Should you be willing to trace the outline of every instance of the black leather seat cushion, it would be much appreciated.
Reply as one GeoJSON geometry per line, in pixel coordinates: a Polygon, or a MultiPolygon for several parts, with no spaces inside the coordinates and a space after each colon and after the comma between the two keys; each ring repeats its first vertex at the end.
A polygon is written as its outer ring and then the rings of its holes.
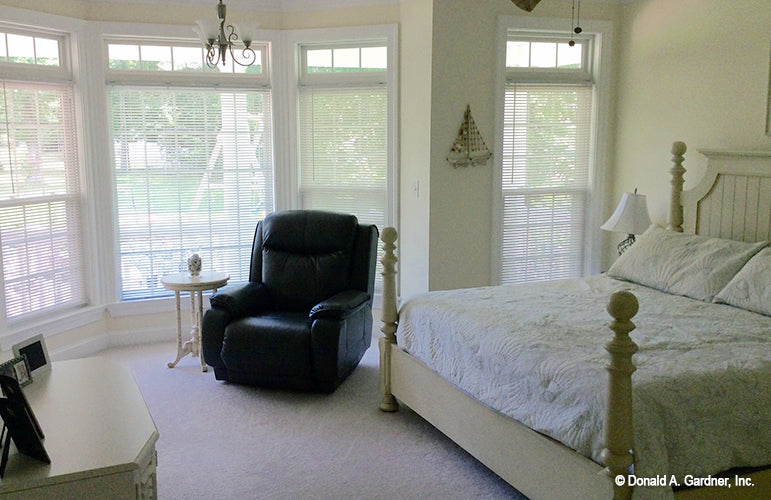
{"type": "Polygon", "coordinates": [[[310,329],[312,321],[306,313],[298,312],[277,313],[273,312],[254,317],[247,317],[234,321],[227,326],[220,356],[230,371],[250,372],[257,376],[297,378],[310,378],[312,374],[311,357],[311,342],[310,329]]]}

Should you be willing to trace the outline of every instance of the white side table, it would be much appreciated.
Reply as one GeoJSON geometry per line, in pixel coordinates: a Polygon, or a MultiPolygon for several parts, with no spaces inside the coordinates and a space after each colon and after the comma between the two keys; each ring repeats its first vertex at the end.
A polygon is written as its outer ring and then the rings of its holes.
{"type": "Polygon", "coordinates": [[[227,273],[214,271],[203,271],[197,276],[192,276],[187,272],[175,273],[164,277],[161,281],[165,288],[175,291],[177,332],[177,357],[174,362],[167,363],[169,368],[174,368],[181,359],[188,354],[195,356],[200,356],[202,372],[207,372],[207,366],[201,354],[201,325],[203,313],[203,291],[208,290],[216,291],[227,283],[230,277],[227,273]],[[182,337],[180,295],[184,291],[189,292],[191,301],[191,319],[192,323],[191,338],[183,344],[182,337]]]}

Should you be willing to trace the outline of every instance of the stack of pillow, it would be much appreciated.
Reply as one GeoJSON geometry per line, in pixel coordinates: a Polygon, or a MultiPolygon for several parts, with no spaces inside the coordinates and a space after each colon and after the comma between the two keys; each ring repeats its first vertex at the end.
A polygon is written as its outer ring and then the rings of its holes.
{"type": "Polygon", "coordinates": [[[606,273],[610,277],[636,283],[670,293],[710,302],[723,303],[762,314],[771,316],[771,248],[768,241],[753,243],[691,235],[671,231],[653,224],[625,253],[620,256],[606,273]]]}

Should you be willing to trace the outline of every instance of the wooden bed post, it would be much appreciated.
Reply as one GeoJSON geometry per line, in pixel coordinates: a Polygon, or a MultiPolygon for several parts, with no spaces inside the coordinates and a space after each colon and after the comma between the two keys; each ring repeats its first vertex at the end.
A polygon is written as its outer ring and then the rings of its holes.
{"type": "MultiPolygon", "coordinates": [[[[636,368],[631,359],[638,348],[628,335],[636,327],[630,320],[638,311],[639,305],[635,296],[629,291],[620,291],[612,294],[607,305],[607,310],[614,319],[608,325],[615,335],[605,346],[611,358],[606,367],[609,374],[608,394],[604,432],[605,447],[601,456],[605,469],[605,473],[614,478],[619,475],[627,476],[633,463],[633,454],[634,440],[632,412],[632,385],[631,376],[636,368]]],[[[620,486],[614,482],[614,500],[627,500],[631,498],[632,488],[625,483],[620,486]]]]}
{"type": "Polygon", "coordinates": [[[670,170],[671,178],[671,188],[670,207],[668,229],[677,232],[683,232],[683,208],[681,202],[681,194],[683,190],[685,168],[682,165],[687,148],[684,142],[677,141],[673,143],[671,150],[673,166],[670,170]]]}
{"type": "Polygon", "coordinates": [[[391,392],[391,347],[396,344],[395,333],[397,329],[398,314],[396,298],[396,283],[395,279],[396,271],[395,267],[398,260],[394,252],[396,247],[395,242],[398,236],[396,229],[392,227],[384,227],[380,238],[383,242],[384,255],[380,260],[383,267],[382,273],[383,278],[382,291],[381,332],[385,335],[379,339],[380,359],[380,388],[383,395],[380,405],[382,411],[391,412],[399,410],[399,404],[391,392]]]}

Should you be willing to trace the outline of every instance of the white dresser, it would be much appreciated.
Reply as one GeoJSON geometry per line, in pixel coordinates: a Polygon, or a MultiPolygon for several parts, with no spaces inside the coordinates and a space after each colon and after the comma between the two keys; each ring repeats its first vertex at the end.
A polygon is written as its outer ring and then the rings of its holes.
{"type": "Polygon", "coordinates": [[[51,371],[36,378],[23,391],[46,437],[43,442],[51,461],[50,465],[19,454],[12,445],[6,471],[0,483],[0,497],[18,499],[155,499],[157,495],[155,445],[159,434],[131,373],[127,368],[103,358],[94,358],[55,362],[51,371]]]}

